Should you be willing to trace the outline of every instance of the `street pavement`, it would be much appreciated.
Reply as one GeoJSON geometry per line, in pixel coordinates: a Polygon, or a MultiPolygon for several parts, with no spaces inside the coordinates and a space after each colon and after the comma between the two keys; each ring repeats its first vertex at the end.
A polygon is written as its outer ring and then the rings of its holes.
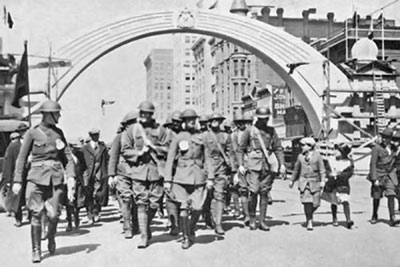
{"type": "MultiPolygon", "coordinates": [[[[305,218],[297,189],[288,189],[288,181],[277,180],[274,184],[272,194],[274,202],[268,209],[270,232],[250,231],[227,213],[224,219],[225,236],[217,238],[213,231],[205,229],[202,221],[198,227],[196,242],[189,250],[181,250],[180,237],[171,237],[166,229],[166,219],[156,218],[152,225],[153,237],[148,248],[143,250],[136,249],[139,235],[128,241],[123,238],[119,215],[115,201],[111,201],[111,205],[105,208],[100,221],[94,225],[88,225],[85,214],[81,212],[82,225],[68,234],[65,230],[66,224],[63,218],[60,223],[56,240],[57,250],[55,255],[49,256],[47,249],[47,242],[42,242],[43,261],[35,266],[69,267],[90,266],[212,266],[342,266],[400,266],[400,227],[388,227],[388,213],[386,199],[382,201],[379,213],[379,221],[375,226],[368,223],[371,216],[371,200],[369,196],[369,184],[364,177],[354,177],[351,181],[351,203],[352,219],[356,222],[352,230],[345,228],[342,207],[338,208],[339,228],[331,225],[330,205],[324,201],[314,216],[314,231],[307,231],[303,225],[305,218]]],[[[0,216],[0,249],[1,257],[0,266],[31,266],[30,227],[26,224],[20,228],[13,227],[13,218],[6,217],[3,212],[0,216]]]]}

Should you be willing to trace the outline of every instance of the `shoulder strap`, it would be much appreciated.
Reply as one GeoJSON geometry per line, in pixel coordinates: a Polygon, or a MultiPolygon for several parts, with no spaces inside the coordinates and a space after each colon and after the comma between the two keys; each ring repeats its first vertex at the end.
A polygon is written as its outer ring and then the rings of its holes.
{"type": "Polygon", "coordinates": [[[213,140],[215,141],[220,152],[223,157],[226,164],[230,164],[228,163],[230,162],[228,158],[224,152],[219,142],[218,141],[216,136],[215,133],[210,130],[209,132],[213,140]]]}
{"type": "Polygon", "coordinates": [[[261,147],[266,159],[267,163],[268,164],[271,171],[274,172],[278,172],[278,162],[277,158],[275,154],[269,151],[268,151],[262,138],[260,132],[256,127],[252,126],[253,128],[253,130],[257,137],[260,143],[261,147]]]}

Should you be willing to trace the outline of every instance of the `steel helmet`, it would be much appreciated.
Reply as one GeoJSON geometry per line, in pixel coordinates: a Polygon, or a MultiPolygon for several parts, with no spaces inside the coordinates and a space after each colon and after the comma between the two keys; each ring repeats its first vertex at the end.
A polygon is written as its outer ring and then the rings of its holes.
{"type": "Polygon", "coordinates": [[[199,117],[199,122],[208,122],[209,118],[209,116],[204,114],[199,117]]]}
{"type": "Polygon", "coordinates": [[[224,121],[222,126],[225,128],[232,128],[232,121],[231,121],[228,119],[224,121]]]}
{"type": "Polygon", "coordinates": [[[392,128],[386,127],[388,128],[385,128],[381,134],[383,137],[391,138],[392,137],[394,132],[392,128]]]}
{"type": "Polygon", "coordinates": [[[266,118],[270,117],[271,113],[270,109],[266,107],[259,107],[257,108],[255,113],[258,118],[266,118]]]}
{"type": "Polygon", "coordinates": [[[144,101],[139,105],[138,109],[141,111],[146,112],[150,112],[154,113],[155,112],[155,108],[154,104],[149,101],[144,101]]]}
{"type": "Polygon", "coordinates": [[[197,118],[198,116],[195,110],[191,109],[185,109],[181,114],[180,118],[182,119],[189,118],[197,118]]]}
{"type": "Polygon", "coordinates": [[[139,113],[136,111],[131,111],[127,113],[123,118],[121,122],[123,124],[124,124],[132,120],[134,120],[138,118],[139,117],[139,113]]]}
{"type": "Polygon", "coordinates": [[[225,120],[225,118],[222,114],[215,112],[209,117],[209,121],[216,120],[221,120],[219,121],[225,120]]]}
{"type": "Polygon", "coordinates": [[[177,110],[175,111],[173,111],[170,116],[171,116],[171,121],[175,121],[180,122],[182,121],[181,116],[181,112],[177,110]]]}
{"type": "Polygon", "coordinates": [[[253,122],[253,116],[250,114],[247,114],[243,115],[243,116],[242,120],[246,122],[253,122]]]}
{"type": "Polygon", "coordinates": [[[241,114],[235,114],[233,121],[236,122],[244,121],[243,120],[243,115],[241,114]]]}
{"type": "Polygon", "coordinates": [[[57,112],[61,111],[61,107],[60,104],[54,101],[50,100],[45,100],[47,101],[43,102],[39,109],[40,112],[57,112]]]}

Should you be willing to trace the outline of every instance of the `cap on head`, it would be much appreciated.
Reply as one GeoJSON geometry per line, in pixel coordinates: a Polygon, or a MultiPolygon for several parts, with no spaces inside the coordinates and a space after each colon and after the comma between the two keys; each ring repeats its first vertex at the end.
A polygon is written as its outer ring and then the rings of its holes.
{"type": "Polygon", "coordinates": [[[130,121],[137,119],[139,117],[139,113],[136,111],[131,111],[127,113],[123,118],[121,122],[123,124],[124,124],[130,121]]]}
{"type": "Polygon", "coordinates": [[[139,111],[144,112],[149,112],[154,113],[155,111],[155,107],[153,103],[149,101],[143,101],[138,107],[139,111]]]}
{"type": "Polygon", "coordinates": [[[82,147],[82,143],[81,139],[84,139],[81,137],[77,137],[79,138],[73,138],[69,140],[69,144],[73,147],[82,147]]]}
{"type": "Polygon", "coordinates": [[[340,144],[335,144],[334,147],[335,149],[339,150],[339,152],[343,155],[341,156],[347,157],[347,156],[351,151],[351,146],[345,143],[338,143],[340,144]]]}
{"type": "Polygon", "coordinates": [[[100,130],[97,128],[93,128],[89,131],[89,135],[98,134],[100,133],[100,130]]]}
{"type": "Polygon", "coordinates": [[[39,109],[40,112],[57,112],[61,111],[61,107],[60,104],[54,101],[50,100],[45,100],[47,101],[43,102],[39,109]]]}
{"type": "Polygon", "coordinates": [[[225,118],[222,114],[215,112],[209,117],[209,121],[216,120],[221,120],[219,121],[225,120],[225,118]]]}
{"type": "Polygon", "coordinates": [[[195,110],[191,109],[185,109],[181,114],[180,118],[182,119],[193,118],[197,118],[198,116],[195,110]]]}
{"type": "Polygon", "coordinates": [[[258,118],[269,118],[271,116],[271,112],[269,108],[265,107],[259,107],[257,108],[255,113],[258,118]]]}
{"type": "Polygon", "coordinates": [[[312,147],[315,146],[316,142],[315,142],[314,138],[310,137],[305,137],[301,139],[300,142],[302,144],[308,145],[312,147]]]}
{"type": "Polygon", "coordinates": [[[12,134],[11,132],[10,139],[12,140],[16,140],[14,139],[20,138],[20,134],[17,132],[13,132],[12,134]]]}
{"type": "Polygon", "coordinates": [[[180,122],[182,121],[181,116],[181,112],[177,110],[175,112],[174,110],[171,114],[171,121],[175,121],[180,122]]]}
{"type": "Polygon", "coordinates": [[[388,128],[385,128],[381,134],[382,137],[391,138],[392,138],[394,132],[392,128],[386,127],[388,128]]]}

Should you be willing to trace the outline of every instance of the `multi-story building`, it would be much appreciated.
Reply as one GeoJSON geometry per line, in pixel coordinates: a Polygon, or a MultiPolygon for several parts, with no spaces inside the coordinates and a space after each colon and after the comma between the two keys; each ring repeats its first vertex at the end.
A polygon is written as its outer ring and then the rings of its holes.
{"type": "Polygon", "coordinates": [[[152,49],[144,62],[146,69],[147,78],[146,93],[146,98],[154,103],[156,107],[155,119],[161,122],[164,122],[167,116],[173,109],[174,98],[173,77],[173,49],[152,49]]]}
{"type": "Polygon", "coordinates": [[[198,35],[188,34],[175,34],[173,37],[173,100],[174,98],[173,107],[174,110],[183,110],[187,108],[196,108],[196,97],[199,98],[195,92],[196,82],[195,70],[196,72],[196,66],[193,54],[192,47],[199,37],[198,35]]]}

